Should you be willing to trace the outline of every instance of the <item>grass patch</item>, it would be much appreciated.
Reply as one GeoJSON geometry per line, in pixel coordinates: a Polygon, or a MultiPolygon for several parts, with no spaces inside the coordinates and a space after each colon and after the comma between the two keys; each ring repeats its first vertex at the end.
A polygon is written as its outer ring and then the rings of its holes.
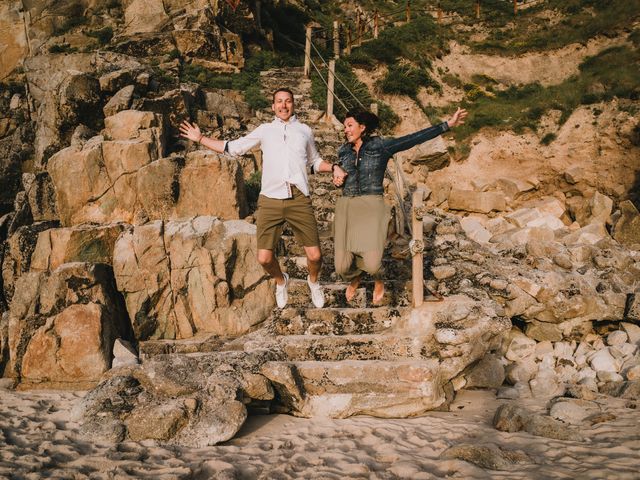
{"type": "Polygon", "coordinates": [[[260,72],[272,68],[285,66],[292,62],[290,57],[276,54],[272,52],[262,51],[247,59],[244,70],[237,74],[220,74],[212,72],[204,67],[193,64],[183,64],[180,75],[180,81],[197,83],[206,88],[234,89],[242,91],[249,106],[255,110],[265,108],[271,104],[271,100],[265,97],[260,90],[260,72]]]}
{"type": "Polygon", "coordinates": [[[57,44],[50,46],[48,50],[50,54],[51,53],[74,53],[78,51],[79,50],[75,47],[71,47],[68,43],[65,43],[61,44],[57,44]]]}
{"type": "Polygon", "coordinates": [[[254,171],[250,176],[245,182],[245,189],[249,210],[252,214],[257,208],[257,203],[261,189],[261,179],[262,171],[254,171]]]}
{"type": "MultiPolygon", "coordinates": [[[[356,99],[347,91],[347,87],[362,103],[369,110],[372,103],[377,103],[381,126],[379,130],[383,133],[389,133],[399,122],[399,118],[388,105],[380,101],[374,101],[369,92],[367,86],[358,80],[349,63],[343,59],[339,59],[336,63],[336,75],[345,83],[346,87],[336,80],[334,90],[337,96],[345,103],[346,109],[338,101],[334,101],[334,113],[340,120],[348,110],[362,108],[356,99]]],[[[326,104],[327,88],[323,81],[319,77],[318,73],[314,71],[311,76],[312,82],[312,88],[311,97],[314,103],[322,110],[326,110],[326,104]]],[[[323,76],[326,80],[326,67],[323,72],[323,76]]]]}
{"type": "Polygon", "coordinates": [[[547,133],[540,141],[541,144],[544,145],[548,145],[554,141],[557,137],[558,136],[554,133],[547,133]]]}
{"type": "MultiPolygon", "coordinates": [[[[564,123],[578,106],[611,100],[615,97],[634,104],[640,97],[640,78],[637,74],[640,69],[640,50],[626,47],[616,47],[603,51],[599,55],[586,59],[580,66],[580,75],[573,77],[558,85],[546,87],[536,83],[497,92],[491,97],[485,95],[476,97],[467,95],[461,106],[469,110],[470,114],[466,123],[453,131],[457,140],[464,141],[483,127],[489,127],[501,130],[512,130],[516,133],[537,129],[541,117],[553,109],[562,111],[560,124],[564,123]]],[[[431,109],[427,113],[433,122],[439,117],[451,113],[452,106],[444,109],[431,109]]],[[[554,141],[549,134],[542,139],[541,143],[554,141]]]]}
{"type": "MultiPolygon", "coordinates": [[[[640,3],[636,1],[622,0],[610,0],[606,2],[595,0],[547,0],[545,8],[552,10],[563,17],[559,22],[552,24],[547,19],[537,15],[542,7],[535,7],[521,11],[515,20],[512,11],[510,17],[490,16],[481,20],[489,27],[490,37],[485,41],[470,44],[476,52],[512,55],[532,51],[542,51],[560,48],[572,43],[583,43],[599,35],[614,36],[624,29],[629,28],[640,18],[640,3]],[[513,22],[512,28],[505,28],[507,19],[513,22]]],[[[489,2],[491,6],[487,8],[494,9],[493,2],[489,2]]]]}
{"type": "Polygon", "coordinates": [[[396,94],[407,95],[415,99],[420,87],[432,87],[441,92],[441,87],[425,70],[406,65],[395,65],[390,67],[385,77],[379,82],[378,86],[382,92],[390,94],[396,94]]]}
{"type": "Polygon", "coordinates": [[[113,37],[114,34],[113,29],[110,25],[100,29],[89,31],[85,33],[88,37],[96,38],[100,46],[103,46],[109,43],[113,37]]]}

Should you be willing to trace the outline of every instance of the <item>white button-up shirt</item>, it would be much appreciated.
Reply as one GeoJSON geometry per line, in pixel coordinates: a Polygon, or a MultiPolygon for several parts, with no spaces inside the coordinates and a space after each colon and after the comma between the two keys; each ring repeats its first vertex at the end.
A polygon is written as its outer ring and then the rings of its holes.
{"type": "Polygon", "coordinates": [[[310,195],[307,174],[308,167],[313,166],[317,172],[322,159],[315,145],[314,137],[310,127],[298,121],[296,117],[292,116],[287,123],[277,117],[270,123],[262,124],[250,133],[236,140],[227,142],[225,149],[231,156],[239,156],[260,145],[263,155],[261,194],[267,197],[277,199],[291,198],[291,185],[295,185],[306,197],[310,195]]]}

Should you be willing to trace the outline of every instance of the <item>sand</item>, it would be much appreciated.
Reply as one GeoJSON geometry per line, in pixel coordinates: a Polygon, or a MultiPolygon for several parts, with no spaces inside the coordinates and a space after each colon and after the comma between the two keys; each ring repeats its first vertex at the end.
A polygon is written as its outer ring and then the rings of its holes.
{"type": "MultiPolygon", "coordinates": [[[[616,419],[581,430],[587,440],[583,442],[558,441],[521,432],[507,433],[497,431],[491,425],[492,416],[500,402],[491,391],[464,391],[459,394],[450,412],[433,412],[423,417],[410,419],[381,419],[366,417],[343,419],[301,419],[285,415],[251,416],[237,436],[225,444],[199,449],[160,445],[154,442],[90,443],[80,437],[77,424],[69,420],[72,407],[82,398],[85,392],[34,391],[18,392],[0,388],[0,478],[13,479],[123,479],[127,478],[146,479],[419,479],[453,478],[482,479],[640,479],[640,412],[629,403],[614,399],[609,409],[616,419]],[[458,444],[499,447],[525,458],[523,462],[514,464],[504,471],[486,469],[462,460],[439,458],[444,450],[458,444]]],[[[526,407],[543,411],[546,402],[529,400],[526,407]]]]}

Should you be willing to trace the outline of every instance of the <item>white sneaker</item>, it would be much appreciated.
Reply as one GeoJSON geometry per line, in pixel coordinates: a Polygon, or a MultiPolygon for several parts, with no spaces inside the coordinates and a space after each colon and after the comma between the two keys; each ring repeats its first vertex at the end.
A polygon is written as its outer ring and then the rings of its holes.
{"type": "Polygon", "coordinates": [[[307,276],[307,282],[310,288],[311,298],[313,303],[316,308],[323,308],[325,301],[324,292],[322,287],[319,282],[313,283],[310,280],[309,276],[307,276]]]}
{"type": "Polygon", "coordinates": [[[289,277],[287,273],[282,273],[285,281],[283,285],[276,284],[276,301],[278,308],[284,308],[288,301],[288,285],[289,277]]]}

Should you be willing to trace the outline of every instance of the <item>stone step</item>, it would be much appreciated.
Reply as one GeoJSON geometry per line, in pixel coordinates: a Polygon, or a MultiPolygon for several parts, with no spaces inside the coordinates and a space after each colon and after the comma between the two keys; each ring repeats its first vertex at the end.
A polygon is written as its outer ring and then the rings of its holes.
{"type": "Polygon", "coordinates": [[[288,308],[277,310],[267,322],[269,331],[278,336],[295,335],[354,335],[381,333],[392,327],[397,320],[404,314],[406,309],[389,307],[371,308],[325,308],[320,309],[288,308]]]}
{"type": "MultiPolygon", "coordinates": [[[[325,292],[325,307],[333,307],[350,308],[355,307],[364,308],[368,306],[372,306],[373,282],[363,280],[351,302],[346,302],[345,291],[348,283],[332,283],[335,279],[335,272],[320,276],[320,280],[325,292]]],[[[313,308],[310,297],[310,292],[306,280],[307,274],[306,257],[296,257],[296,262],[293,266],[290,258],[284,259],[285,267],[291,278],[288,291],[289,295],[288,306],[293,307],[313,308]]],[[[405,307],[408,296],[407,286],[405,281],[385,280],[385,294],[380,306],[396,305],[405,307]]]]}
{"type": "MultiPolygon", "coordinates": [[[[396,303],[403,306],[410,292],[411,272],[410,263],[385,256],[382,261],[385,272],[383,276],[387,299],[383,300],[383,304],[396,303]]],[[[296,243],[292,241],[292,244],[278,251],[282,266],[292,279],[300,279],[305,280],[308,274],[306,256],[293,256],[304,253],[296,243]],[[286,252],[291,256],[285,256],[286,252]]],[[[342,282],[335,272],[332,247],[326,248],[322,244],[323,264],[321,268],[320,279],[321,283],[339,283],[346,289],[346,282],[342,282]]],[[[366,274],[362,278],[361,287],[367,288],[367,295],[370,301],[373,287],[372,279],[366,274]]]]}
{"type": "Polygon", "coordinates": [[[152,340],[140,341],[138,345],[139,354],[142,359],[158,355],[170,354],[179,353],[177,354],[206,353],[220,351],[222,346],[231,339],[204,332],[187,339],[173,340],[152,340]]]}
{"type": "Polygon", "coordinates": [[[291,412],[298,416],[343,418],[354,415],[369,415],[387,418],[416,416],[447,404],[447,396],[440,377],[438,360],[433,359],[426,360],[382,361],[366,361],[350,360],[335,362],[302,361],[298,362],[269,362],[263,366],[262,373],[273,382],[279,394],[281,411],[291,412]]]}
{"type": "MultiPolygon", "coordinates": [[[[290,361],[309,361],[374,360],[394,361],[399,360],[424,360],[435,356],[438,352],[437,343],[432,336],[420,336],[364,334],[360,335],[343,335],[335,336],[313,335],[299,335],[277,336],[270,340],[271,348],[279,348],[283,353],[285,358],[290,361]]],[[[265,346],[264,339],[244,341],[243,346],[244,351],[252,351],[265,346]]]]}

